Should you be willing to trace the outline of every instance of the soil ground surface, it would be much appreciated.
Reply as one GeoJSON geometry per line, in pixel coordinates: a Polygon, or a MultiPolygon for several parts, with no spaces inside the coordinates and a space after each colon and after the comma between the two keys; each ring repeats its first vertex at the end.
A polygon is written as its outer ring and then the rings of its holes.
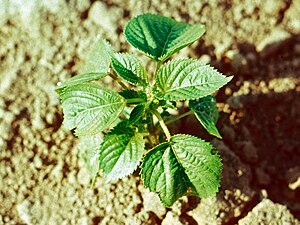
{"type": "MultiPolygon", "coordinates": [[[[180,224],[192,225],[201,224],[281,224],[290,225],[299,224],[300,212],[300,25],[300,0],[271,0],[261,1],[239,0],[215,0],[205,1],[183,0],[144,1],[134,0],[81,0],[62,0],[38,1],[0,0],[0,224],[11,225],[71,225],[124,224],[128,225],[153,224],[175,225],[180,224]],[[129,176],[108,185],[102,175],[98,178],[95,187],[91,187],[87,172],[78,156],[78,138],[61,126],[63,118],[58,96],[54,91],[56,84],[80,72],[89,48],[98,34],[109,40],[115,50],[137,52],[126,42],[123,32],[124,25],[133,17],[144,12],[158,13],[189,23],[201,22],[206,25],[206,32],[202,39],[180,52],[176,57],[192,57],[211,64],[224,74],[234,75],[234,79],[216,94],[221,116],[217,124],[223,139],[219,140],[210,137],[201,127],[193,116],[185,118],[171,127],[173,133],[179,132],[193,134],[212,142],[220,153],[224,165],[221,189],[215,198],[201,199],[194,197],[182,198],[171,208],[165,208],[155,194],[149,192],[143,185],[138,175],[129,176]]],[[[102,79],[103,85],[115,87],[110,79],[102,79]]]]}

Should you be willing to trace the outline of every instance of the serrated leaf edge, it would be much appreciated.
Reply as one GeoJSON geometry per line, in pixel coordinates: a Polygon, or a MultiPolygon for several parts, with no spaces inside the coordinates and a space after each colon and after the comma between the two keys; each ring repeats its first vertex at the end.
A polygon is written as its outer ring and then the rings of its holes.
{"type": "MultiPolygon", "coordinates": [[[[167,19],[172,20],[179,24],[180,23],[184,24],[187,26],[200,25],[202,26],[204,30],[202,34],[200,35],[198,39],[206,32],[205,25],[200,23],[190,24],[183,21],[178,21],[174,19],[158,14],[152,13],[143,13],[145,14],[141,14],[134,17],[125,25],[124,30],[125,37],[128,42],[135,48],[140,52],[152,59],[158,62],[163,62],[167,60],[168,58],[172,57],[172,55],[186,47],[187,47],[193,44],[193,42],[197,41],[197,39],[180,48],[179,50],[173,53],[167,57],[166,53],[163,54],[159,57],[157,57],[141,50],[141,49],[135,46],[129,41],[129,37],[127,35],[127,31],[126,33],[127,28],[130,23],[130,21],[146,15],[155,16],[165,17],[167,19]]],[[[164,45],[162,53],[163,52],[165,52],[165,47],[164,45]]],[[[173,29],[172,27],[171,31],[173,29]]],[[[170,32],[169,36],[171,34],[170,32]]],[[[167,41],[165,44],[166,45],[167,41]]]]}
{"type": "MultiPolygon", "coordinates": [[[[130,173],[126,174],[121,175],[123,176],[118,176],[117,178],[113,179],[108,179],[108,176],[107,175],[101,167],[100,162],[101,164],[100,159],[100,153],[99,154],[99,166],[98,173],[99,171],[103,172],[104,175],[106,179],[105,182],[107,184],[113,181],[120,180],[118,179],[123,179],[125,177],[130,175],[131,174],[140,166],[143,159],[143,154],[140,160],[135,166],[130,173]]],[[[138,132],[135,133],[135,134],[130,137],[130,139],[126,146],[128,145],[128,144],[131,140],[131,138],[132,138],[137,134],[142,134],[138,132]]],[[[101,151],[102,145],[104,144],[105,140],[106,139],[104,139],[99,148],[100,152],[101,151]]],[[[144,141],[142,142],[143,148],[144,150],[145,148],[145,143],[144,141]]],[[[112,135],[116,135],[117,136],[116,134],[112,134],[112,135]]],[[[125,133],[124,135],[126,135],[125,133]]]]}
{"type": "MultiPolygon", "coordinates": [[[[220,72],[215,68],[211,66],[208,64],[204,64],[198,60],[197,59],[187,58],[182,58],[184,59],[179,59],[171,60],[167,62],[161,67],[159,69],[157,73],[158,74],[160,73],[163,68],[168,66],[170,64],[176,62],[190,61],[197,62],[201,63],[201,66],[207,66],[211,68],[214,72],[216,72],[221,75],[225,78],[227,79],[227,81],[221,88],[232,80],[233,76],[227,76],[224,74],[220,72]]],[[[192,100],[196,100],[200,98],[188,98],[190,99],[181,98],[169,100],[170,99],[165,99],[162,97],[159,96],[161,95],[165,96],[165,93],[156,93],[155,95],[158,99],[162,100],[162,99],[171,101],[175,101],[192,100]]],[[[157,77],[156,75],[155,80],[154,88],[157,89],[157,77]]],[[[202,98],[212,94],[208,94],[201,97],[202,98]]],[[[216,92],[220,89],[219,87],[219,89],[214,92],[216,92]]],[[[172,90],[176,90],[177,89],[172,89],[172,90]]],[[[180,88],[176,88],[178,89],[180,88]]]]}

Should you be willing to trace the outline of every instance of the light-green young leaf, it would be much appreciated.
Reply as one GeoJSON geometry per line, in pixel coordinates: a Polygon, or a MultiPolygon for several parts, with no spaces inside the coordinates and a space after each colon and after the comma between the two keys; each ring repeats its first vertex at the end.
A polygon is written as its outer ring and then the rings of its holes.
{"type": "Polygon", "coordinates": [[[213,147],[208,143],[196,137],[185,135],[176,135],[171,137],[170,143],[164,143],[157,146],[147,153],[143,160],[141,175],[145,185],[147,187],[152,191],[158,193],[163,204],[170,207],[179,197],[186,195],[196,195],[203,198],[209,197],[215,195],[220,184],[222,165],[221,160],[218,154],[213,152],[213,147]]]}
{"type": "Polygon", "coordinates": [[[105,138],[103,143],[100,149],[100,155],[99,160],[100,164],[100,168],[106,176],[108,182],[118,179],[122,178],[132,173],[136,169],[139,164],[141,160],[143,155],[144,147],[143,135],[139,133],[135,133],[130,127],[126,127],[126,129],[122,130],[117,130],[111,134],[108,134],[105,138]]]}
{"type": "Polygon", "coordinates": [[[84,83],[92,81],[105,77],[108,74],[104,73],[87,73],[83,74],[80,74],[70,78],[67,80],[61,83],[58,83],[56,90],[59,94],[62,90],[62,89],[68,86],[76,85],[77,84],[84,83]]]}
{"type": "Polygon", "coordinates": [[[74,86],[66,87],[60,95],[63,109],[64,113],[64,126],[68,129],[72,129],[76,128],[75,131],[76,135],[79,136],[90,135],[98,133],[109,127],[116,119],[126,105],[126,101],[123,97],[116,93],[110,90],[108,90],[95,84],[79,84],[74,86]]]}
{"type": "Polygon", "coordinates": [[[102,135],[100,134],[95,134],[97,135],[85,136],[81,138],[80,139],[77,147],[79,151],[79,156],[80,158],[83,162],[89,174],[92,179],[95,179],[99,170],[99,149],[103,140],[102,135]]]}
{"type": "Polygon", "coordinates": [[[189,107],[194,113],[197,118],[204,128],[211,134],[219,138],[222,138],[216,126],[215,125],[218,119],[219,114],[217,105],[216,104],[216,100],[214,96],[208,96],[195,100],[190,100],[189,103],[189,107]]]}
{"type": "Polygon", "coordinates": [[[131,20],[129,22],[125,29],[125,35],[129,43],[155,60],[163,62],[175,53],[187,46],[191,44],[201,37],[205,31],[204,25],[200,24],[187,24],[182,22],[178,22],[174,20],[160,15],[150,14],[145,14],[138,16],[131,20]]]}
{"type": "Polygon", "coordinates": [[[112,49],[109,43],[105,40],[99,36],[96,41],[94,45],[92,47],[88,55],[85,65],[84,73],[106,73],[109,71],[109,67],[111,62],[111,58],[113,53],[112,49]]]}
{"type": "Polygon", "coordinates": [[[113,58],[112,59],[112,65],[114,69],[117,73],[118,75],[131,84],[135,85],[146,86],[148,85],[148,78],[146,74],[143,66],[139,59],[132,55],[127,53],[128,54],[115,53],[113,58]]]}
{"type": "Polygon", "coordinates": [[[172,101],[189,100],[201,98],[208,95],[212,94],[232,79],[232,77],[227,77],[218,72],[213,68],[208,65],[204,65],[200,62],[195,60],[189,59],[185,59],[181,60],[177,60],[171,61],[162,66],[158,72],[156,76],[156,82],[155,87],[156,91],[156,95],[158,98],[172,101]]]}

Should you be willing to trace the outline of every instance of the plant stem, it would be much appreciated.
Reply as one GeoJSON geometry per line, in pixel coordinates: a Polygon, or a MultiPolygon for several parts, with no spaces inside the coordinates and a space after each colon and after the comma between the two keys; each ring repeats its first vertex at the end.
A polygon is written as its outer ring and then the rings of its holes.
{"type": "Polygon", "coordinates": [[[162,118],[160,114],[157,110],[154,110],[153,112],[155,116],[156,116],[161,127],[166,136],[168,141],[170,141],[171,137],[171,136],[170,132],[162,118]]]}
{"type": "Polygon", "coordinates": [[[192,112],[194,111],[189,110],[191,111],[189,111],[177,116],[176,117],[169,120],[164,123],[167,125],[168,125],[176,121],[189,115],[195,114],[192,112]]]}
{"type": "Polygon", "coordinates": [[[110,77],[111,77],[120,84],[120,86],[124,89],[128,89],[128,87],[115,75],[111,73],[108,73],[110,77]]]}

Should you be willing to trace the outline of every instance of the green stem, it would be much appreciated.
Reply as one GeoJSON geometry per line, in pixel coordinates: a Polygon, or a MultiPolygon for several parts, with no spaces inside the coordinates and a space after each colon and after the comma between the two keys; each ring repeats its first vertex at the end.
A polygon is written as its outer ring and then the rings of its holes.
{"type": "Polygon", "coordinates": [[[168,141],[170,141],[171,137],[171,136],[170,132],[162,118],[160,114],[156,109],[154,112],[153,110],[154,115],[156,116],[161,127],[166,136],[168,141]]]}
{"type": "Polygon", "coordinates": [[[133,104],[146,102],[146,100],[141,98],[134,98],[130,99],[126,99],[126,103],[129,104],[133,104]]]}
{"type": "Polygon", "coordinates": [[[113,78],[114,80],[118,82],[123,89],[128,89],[128,87],[115,75],[111,73],[109,73],[109,76],[113,78]]]}
{"type": "Polygon", "coordinates": [[[167,125],[168,125],[176,121],[189,115],[195,114],[192,112],[194,111],[189,110],[191,111],[189,111],[177,116],[176,117],[169,120],[164,123],[167,125]]]}

